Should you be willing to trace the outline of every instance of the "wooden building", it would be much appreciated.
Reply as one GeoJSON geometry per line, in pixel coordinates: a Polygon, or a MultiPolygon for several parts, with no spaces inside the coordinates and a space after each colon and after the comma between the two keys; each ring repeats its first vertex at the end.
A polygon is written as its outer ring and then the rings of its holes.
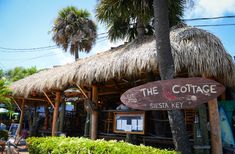
{"type": "MultiPolygon", "coordinates": [[[[84,59],[80,59],[74,63],[45,70],[15,82],[10,86],[13,91],[12,96],[22,111],[20,122],[22,124],[25,106],[51,106],[53,109],[52,135],[56,135],[57,131],[56,123],[59,113],[59,106],[64,103],[65,90],[71,87],[77,87],[80,92],[72,96],[80,96],[76,103],[83,110],[81,116],[80,124],[74,125],[76,131],[83,130],[80,134],[84,133],[86,112],[82,104],[87,98],[93,101],[95,110],[91,113],[90,136],[93,139],[99,138],[114,139],[125,139],[126,135],[114,130],[114,122],[113,118],[119,113],[116,108],[120,103],[120,95],[128,89],[145,83],[150,81],[159,80],[158,62],[156,58],[155,41],[153,38],[146,37],[141,40],[135,40],[120,46],[84,59]]],[[[175,78],[186,77],[204,77],[213,79],[221,83],[226,87],[235,88],[235,66],[231,57],[225,50],[222,44],[218,38],[212,34],[200,29],[192,27],[184,27],[175,29],[170,32],[171,47],[175,65],[175,78]]],[[[137,111],[141,114],[144,113],[145,119],[144,132],[135,136],[137,142],[155,146],[163,144],[172,145],[171,133],[166,111],[137,111]]],[[[201,127],[204,136],[209,136],[207,128],[205,125],[209,120],[211,125],[217,125],[217,128],[211,127],[211,141],[220,140],[218,118],[218,109],[216,99],[214,101],[196,108],[188,110],[184,110],[185,122],[190,138],[195,140],[194,134],[195,126],[195,117],[202,118],[201,127]]],[[[203,144],[209,144],[208,139],[205,139],[203,144]]],[[[125,111],[125,113],[134,113],[135,111],[125,111]]],[[[226,99],[225,94],[219,99],[226,99]]],[[[77,117],[75,113],[72,117],[77,117]]]]}

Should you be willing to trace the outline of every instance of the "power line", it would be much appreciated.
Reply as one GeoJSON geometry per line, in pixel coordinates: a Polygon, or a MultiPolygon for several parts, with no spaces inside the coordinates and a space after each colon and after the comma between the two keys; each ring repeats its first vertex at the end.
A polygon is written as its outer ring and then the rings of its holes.
{"type": "Polygon", "coordinates": [[[0,47],[0,49],[7,50],[11,50],[13,51],[18,50],[16,51],[21,50],[25,51],[32,50],[40,50],[44,49],[42,50],[47,49],[49,49],[57,46],[54,45],[52,46],[47,46],[32,48],[12,48],[0,47]]]}
{"type": "Polygon", "coordinates": [[[211,20],[220,19],[231,18],[235,18],[235,15],[232,15],[228,16],[224,16],[210,17],[198,18],[184,19],[181,20],[185,21],[191,21],[204,20],[211,20]]]}
{"type": "MultiPolygon", "coordinates": [[[[0,51],[1,52],[7,52],[2,50],[7,50],[9,54],[9,51],[14,52],[31,52],[42,51],[46,50],[57,49],[58,47],[57,45],[53,45],[51,46],[44,46],[40,47],[28,48],[13,48],[1,47],[0,45],[0,49],[3,49],[1,50],[0,51]]],[[[103,38],[108,36],[104,36],[98,37],[101,35],[107,34],[107,32],[102,32],[104,33],[100,33],[96,35],[98,36],[96,40],[102,39],[103,38]]],[[[83,38],[84,40],[87,38],[83,38]]]]}
{"type": "Polygon", "coordinates": [[[46,48],[39,50],[14,50],[16,49],[12,50],[7,49],[5,48],[4,50],[1,46],[0,48],[0,52],[5,53],[18,53],[16,52],[25,53],[35,52],[42,51],[47,51],[51,50],[58,49],[58,47],[50,48],[46,48]]]}
{"type": "Polygon", "coordinates": [[[0,59],[4,61],[5,60],[5,61],[9,61],[22,60],[26,61],[31,60],[32,60],[45,57],[56,55],[59,55],[56,53],[48,53],[50,54],[45,54],[43,55],[30,58],[25,59],[0,59]]]}
{"type": "MultiPolygon", "coordinates": [[[[32,58],[24,59],[0,59],[3,60],[13,60],[11,61],[18,60],[23,60],[25,61],[32,60],[36,59],[50,56],[57,55],[55,52],[54,54],[48,53],[50,54],[40,55],[42,56],[37,56],[32,58]]],[[[198,25],[194,25],[194,27],[208,27],[217,26],[215,27],[222,26],[235,26],[235,23],[229,23],[227,24],[212,24],[198,25]]],[[[28,49],[33,49],[33,51],[26,51],[29,52],[35,52],[34,49],[44,48],[45,50],[47,47],[51,49],[47,49],[48,50],[57,49],[59,48],[51,48],[54,46],[48,46],[46,47],[30,48],[25,48],[28,49]]],[[[96,42],[99,43],[100,43],[106,40],[107,40],[107,36],[103,36],[98,39],[101,39],[96,42]]],[[[0,49],[0,52],[8,52],[6,51],[1,51],[0,49]]],[[[19,51],[17,52],[21,52],[23,51],[19,51]]],[[[16,52],[18,51],[13,51],[16,52]]],[[[3,64],[2,66],[4,67],[3,64]]]]}
{"type": "Polygon", "coordinates": [[[100,40],[95,43],[100,43],[105,41],[109,39],[106,38],[104,38],[100,40]]]}
{"type": "MultiPolygon", "coordinates": [[[[3,49],[1,50],[0,51],[1,52],[9,53],[22,52],[31,52],[42,51],[46,51],[56,49],[58,49],[59,48],[55,45],[51,45],[53,46],[46,46],[30,48],[13,48],[1,47],[0,45],[0,49],[3,49]]],[[[181,20],[185,21],[189,21],[206,20],[222,19],[225,18],[235,18],[235,15],[231,15],[229,16],[224,16],[210,17],[200,18],[184,19],[181,20]]],[[[233,23],[230,23],[226,24],[212,24],[198,25],[194,25],[194,27],[209,27],[218,26],[216,27],[221,26],[235,26],[235,24],[233,23]]],[[[101,36],[100,38],[98,37],[96,41],[98,41],[99,42],[99,39],[107,38],[107,36],[101,36]]],[[[97,36],[103,35],[108,33],[109,32],[105,32],[97,34],[97,36]]],[[[100,41],[100,43],[101,42],[103,41],[100,41]]]]}
{"type": "Polygon", "coordinates": [[[195,27],[213,27],[226,26],[235,26],[235,23],[229,23],[227,24],[212,24],[198,25],[192,25],[195,27]]]}

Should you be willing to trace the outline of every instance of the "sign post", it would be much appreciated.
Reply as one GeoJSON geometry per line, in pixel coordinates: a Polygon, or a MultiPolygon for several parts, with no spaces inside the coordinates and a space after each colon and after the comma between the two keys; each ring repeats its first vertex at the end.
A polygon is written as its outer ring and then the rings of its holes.
{"type": "Polygon", "coordinates": [[[163,80],[152,82],[147,83],[130,89],[125,92],[121,97],[121,101],[130,108],[144,110],[169,110],[180,109],[193,108],[201,104],[208,102],[208,101],[218,97],[225,89],[223,85],[213,80],[202,78],[196,77],[191,78],[182,78],[170,80],[163,80]]]}

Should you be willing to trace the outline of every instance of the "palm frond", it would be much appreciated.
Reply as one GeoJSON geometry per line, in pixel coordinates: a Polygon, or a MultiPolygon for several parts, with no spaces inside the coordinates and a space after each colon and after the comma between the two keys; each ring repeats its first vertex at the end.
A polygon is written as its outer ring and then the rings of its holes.
{"type": "MultiPolygon", "coordinates": [[[[109,33],[109,39],[112,41],[116,41],[114,40],[128,38],[129,40],[130,41],[138,36],[138,32],[135,28],[138,21],[141,21],[144,26],[145,35],[153,35],[154,33],[153,25],[149,24],[154,16],[153,9],[153,0],[136,0],[132,1],[128,0],[102,0],[97,4],[96,11],[96,16],[98,20],[99,21],[107,26],[109,33]],[[126,22],[125,25],[124,24],[123,26],[124,22],[126,22]],[[129,29],[127,30],[122,30],[124,29],[129,29]]],[[[170,26],[173,26],[180,22],[183,12],[183,8],[185,1],[178,0],[174,1],[172,0],[168,0],[169,2],[169,16],[170,26]]]]}
{"type": "Polygon", "coordinates": [[[59,11],[58,16],[55,20],[53,29],[53,34],[52,39],[58,46],[63,48],[66,52],[68,49],[73,56],[75,52],[82,51],[89,52],[96,39],[97,35],[97,28],[95,24],[92,20],[89,19],[90,15],[90,13],[86,10],[82,9],[78,10],[77,8],[73,6],[69,6],[59,11]],[[82,41],[85,40],[89,40],[90,42],[89,43],[82,41]],[[86,43],[83,46],[82,43],[86,43]],[[86,46],[90,45],[90,47],[86,46]]]}
{"type": "Polygon", "coordinates": [[[11,92],[11,91],[8,87],[6,80],[2,79],[0,79],[0,102],[5,103],[10,103],[10,99],[8,97],[11,92]]]}

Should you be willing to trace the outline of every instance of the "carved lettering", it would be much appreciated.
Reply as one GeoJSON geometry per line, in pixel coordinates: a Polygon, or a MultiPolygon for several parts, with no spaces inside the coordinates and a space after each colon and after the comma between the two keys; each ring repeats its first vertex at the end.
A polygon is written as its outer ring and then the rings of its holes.
{"type": "Polygon", "coordinates": [[[213,93],[217,93],[216,89],[216,85],[205,85],[199,86],[190,84],[186,84],[181,86],[179,85],[173,85],[172,88],[172,92],[175,94],[183,93],[181,94],[187,93],[200,94],[198,93],[204,94],[213,93]]]}
{"type": "Polygon", "coordinates": [[[217,97],[225,90],[225,87],[221,84],[213,80],[196,77],[191,78],[183,78],[168,80],[164,80],[151,82],[132,88],[125,92],[121,97],[121,101],[129,107],[131,108],[143,110],[164,110],[193,108],[199,105],[217,97]]]}
{"type": "Polygon", "coordinates": [[[148,88],[143,88],[139,90],[142,91],[144,97],[152,95],[156,95],[159,94],[158,89],[157,87],[152,87],[148,88]]]}

